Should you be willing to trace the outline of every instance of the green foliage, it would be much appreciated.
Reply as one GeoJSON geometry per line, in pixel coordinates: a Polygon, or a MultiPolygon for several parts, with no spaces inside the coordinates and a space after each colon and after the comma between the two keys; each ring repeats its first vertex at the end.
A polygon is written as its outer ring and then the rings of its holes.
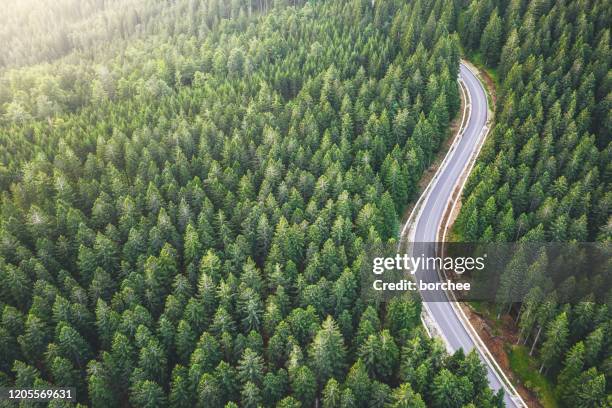
{"type": "Polygon", "coordinates": [[[421,397],[421,396],[413,391],[409,383],[404,383],[394,391],[392,398],[392,403],[390,406],[394,408],[425,408],[426,406],[421,397]]]}
{"type": "Polygon", "coordinates": [[[491,15],[480,40],[480,48],[485,64],[495,67],[497,64],[502,46],[502,36],[503,32],[502,21],[496,10],[491,15]]]}
{"type": "MultiPolygon", "coordinates": [[[[473,1],[459,16],[459,26],[462,42],[470,53],[478,52],[486,68],[496,68],[497,76],[495,123],[464,191],[464,201],[454,231],[460,239],[468,241],[575,241],[610,241],[610,205],[611,201],[609,80],[610,64],[610,24],[612,12],[609,2],[594,0],[561,2],[518,1],[504,2],[473,1]]],[[[519,342],[528,346],[528,353],[539,360],[538,367],[545,377],[532,373],[534,367],[516,363],[521,376],[539,393],[545,405],[554,406],[551,388],[555,388],[560,406],[573,407],[579,404],[580,395],[588,395],[595,406],[605,406],[600,393],[602,375],[609,395],[611,386],[604,362],[610,358],[610,349],[602,351],[599,338],[605,332],[609,332],[609,289],[605,285],[585,284],[582,276],[570,276],[550,296],[542,281],[532,281],[529,275],[538,265],[526,265],[514,261],[502,276],[496,307],[500,313],[518,313],[519,342]],[[512,304],[506,297],[511,288],[525,296],[521,305],[512,304]],[[574,381],[584,375],[589,387],[581,390],[574,381]]]]}
{"type": "Polygon", "coordinates": [[[509,361],[511,369],[517,376],[523,384],[535,391],[543,406],[547,408],[554,408],[559,406],[557,400],[552,382],[539,372],[539,366],[536,359],[529,356],[529,349],[523,346],[513,346],[509,353],[509,361]]]}
{"type": "MultiPolygon", "coordinates": [[[[580,238],[603,234],[595,228],[606,220],[605,170],[591,171],[607,160],[601,130],[607,114],[599,87],[608,70],[594,63],[609,50],[606,37],[581,27],[581,44],[598,43],[594,57],[585,53],[577,67],[585,85],[565,80],[570,64],[529,60],[530,47],[547,47],[546,42],[523,45],[529,35],[509,22],[501,6],[475,0],[463,14],[453,2],[348,1],[304,2],[239,1],[105,2],[61,0],[35,15],[41,29],[27,27],[17,37],[28,1],[1,17],[0,93],[0,364],[4,381],[24,388],[42,380],[55,384],[77,383],[79,402],[94,406],[239,406],[324,407],[497,405],[479,361],[472,355],[447,358],[440,343],[423,337],[418,328],[421,304],[415,299],[395,300],[386,306],[363,304],[358,276],[366,243],[394,243],[398,232],[398,216],[418,192],[418,181],[448,134],[448,125],[461,106],[456,80],[459,61],[459,34],[491,64],[498,63],[511,106],[499,113],[507,124],[494,131],[497,146],[509,164],[475,169],[487,181],[467,184],[473,202],[468,220],[459,221],[475,240],[486,236],[580,238]],[[558,149],[547,139],[533,138],[541,133],[562,141],[558,149]],[[546,201],[542,191],[554,184],[555,196],[546,201]],[[491,191],[499,181],[503,186],[491,201],[491,191]],[[514,132],[510,120],[523,124],[514,132]],[[534,88],[538,97],[524,97],[534,88]]],[[[580,322],[567,315],[567,348],[582,335],[595,352],[584,356],[589,365],[605,360],[607,331],[597,331],[608,314],[598,311],[592,321],[580,322]]],[[[576,405],[601,401],[603,364],[596,372],[587,371],[576,405]]],[[[552,307],[533,306],[538,317],[524,331],[536,330],[560,313],[552,307]]],[[[578,35],[564,32],[567,44],[578,35]]]]}
{"type": "Polygon", "coordinates": [[[312,366],[320,385],[326,384],[330,378],[341,378],[346,366],[346,353],[343,338],[331,316],[328,316],[315,336],[309,348],[309,362],[312,366]]]}

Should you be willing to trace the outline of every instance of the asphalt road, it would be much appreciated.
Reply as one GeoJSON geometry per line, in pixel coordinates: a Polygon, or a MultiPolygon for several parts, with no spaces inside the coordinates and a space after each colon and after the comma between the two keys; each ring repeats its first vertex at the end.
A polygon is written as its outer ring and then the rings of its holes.
{"type": "MultiPolygon", "coordinates": [[[[423,202],[415,223],[413,242],[418,243],[428,243],[435,242],[447,205],[451,199],[452,193],[461,175],[467,167],[484,133],[483,129],[487,121],[487,97],[481,83],[467,67],[461,64],[460,75],[465,84],[471,100],[471,112],[463,134],[453,150],[449,153],[447,165],[441,169],[434,180],[429,193],[423,202]]],[[[466,328],[447,298],[445,292],[428,292],[423,298],[432,318],[436,322],[452,351],[462,348],[467,353],[472,350],[475,346],[466,328]]],[[[481,352],[477,351],[487,366],[487,374],[490,386],[496,391],[503,387],[493,368],[483,356],[481,352]]],[[[416,273],[417,278],[430,282],[436,282],[440,279],[436,270],[421,270],[416,273]]],[[[424,252],[429,253],[433,250],[431,246],[427,248],[415,244],[414,255],[419,255],[424,252]]],[[[507,407],[520,407],[509,396],[505,389],[505,401],[507,407]]]]}

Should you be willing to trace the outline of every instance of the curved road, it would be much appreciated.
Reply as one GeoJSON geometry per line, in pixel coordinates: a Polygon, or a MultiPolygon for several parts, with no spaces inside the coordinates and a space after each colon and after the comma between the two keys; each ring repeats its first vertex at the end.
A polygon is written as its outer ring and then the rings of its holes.
{"type": "MultiPolygon", "coordinates": [[[[412,251],[415,256],[425,253],[430,254],[433,250],[432,245],[418,244],[436,242],[446,210],[452,198],[452,194],[462,177],[486,132],[485,128],[488,117],[487,97],[481,83],[462,62],[459,75],[469,96],[469,108],[468,120],[454,145],[422,198],[422,203],[413,223],[413,234],[410,238],[414,244],[412,251]]],[[[430,292],[423,296],[425,309],[439,328],[452,352],[461,348],[467,353],[475,347],[474,341],[454,307],[449,301],[445,292],[430,292]]],[[[504,389],[506,407],[519,407],[523,405],[511,398],[508,389],[502,382],[492,366],[492,362],[485,358],[482,351],[477,349],[482,361],[486,364],[489,383],[494,390],[504,389]]],[[[419,270],[416,274],[418,280],[436,282],[440,279],[436,270],[419,270]]]]}

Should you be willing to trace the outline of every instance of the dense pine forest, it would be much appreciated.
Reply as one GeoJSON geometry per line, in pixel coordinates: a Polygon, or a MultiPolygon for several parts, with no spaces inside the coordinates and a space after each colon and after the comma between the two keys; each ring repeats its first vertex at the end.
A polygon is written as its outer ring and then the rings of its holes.
{"type": "MultiPolygon", "coordinates": [[[[464,241],[556,241],[601,241],[609,244],[612,239],[612,142],[612,98],[610,32],[612,17],[611,3],[604,1],[528,1],[512,0],[508,2],[474,1],[460,14],[459,33],[466,48],[490,68],[497,81],[496,123],[466,186],[464,204],[455,228],[464,241]]],[[[612,288],[596,285],[580,276],[570,276],[557,290],[542,296],[546,289],[534,281],[527,267],[507,279],[507,287],[501,287],[498,298],[511,288],[524,291],[525,301],[521,304],[495,306],[507,310],[518,323],[519,344],[524,344],[531,355],[537,356],[540,369],[554,384],[557,401],[561,407],[603,407],[612,404],[612,288]]]]}
{"type": "MultiPolygon", "coordinates": [[[[0,274],[0,382],[22,388],[57,386],[75,387],[80,404],[96,407],[230,407],[234,406],[325,407],[501,407],[503,398],[488,389],[485,370],[476,354],[447,356],[441,341],[428,339],[420,325],[420,302],[410,296],[384,305],[366,304],[361,298],[359,275],[366,243],[396,241],[399,215],[417,193],[417,182],[445,138],[460,105],[457,81],[460,42],[451,29],[455,16],[452,2],[338,1],[300,3],[220,1],[134,2],[126,13],[112,2],[84,2],[81,11],[67,0],[37,15],[42,22],[64,11],[60,24],[31,29],[35,33],[6,42],[1,83],[0,274]]],[[[16,35],[23,20],[12,15],[3,35],[16,35]]]]}
{"type": "MultiPolygon", "coordinates": [[[[607,1],[383,0],[372,1],[196,0],[60,0],[52,2],[9,0],[0,22],[0,385],[24,388],[75,387],[81,406],[106,407],[503,407],[502,395],[489,390],[485,370],[476,353],[448,355],[441,341],[427,337],[420,323],[421,303],[416,297],[397,298],[386,304],[371,304],[361,297],[360,276],[368,243],[396,243],[400,215],[419,196],[418,182],[447,137],[461,104],[456,80],[461,52],[480,60],[493,73],[497,88],[496,121],[467,185],[455,233],[465,241],[611,241],[610,30],[612,8],[607,1]]],[[[519,319],[521,339],[542,362],[542,371],[557,384],[558,402],[565,407],[601,407],[611,402],[612,354],[610,297],[597,299],[586,290],[538,297],[537,286],[522,305],[511,305],[510,313],[519,319]]]]}

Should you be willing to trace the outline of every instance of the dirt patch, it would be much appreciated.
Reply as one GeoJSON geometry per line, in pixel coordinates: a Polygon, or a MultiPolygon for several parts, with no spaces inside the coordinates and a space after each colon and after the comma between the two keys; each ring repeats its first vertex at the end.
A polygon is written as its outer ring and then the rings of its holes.
{"type": "Polygon", "coordinates": [[[503,317],[495,323],[476,311],[470,306],[460,302],[459,305],[465,313],[478,335],[485,344],[504,373],[510,380],[527,405],[528,407],[543,408],[536,395],[520,383],[510,368],[510,362],[506,350],[506,344],[515,344],[517,340],[517,328],[511,317],[507,315],[503,317]]]}
{"type": "Polygon", "coordinates": [[[493,105],[491,108],[494,109],[497,105],[497,96],[495,90],[496,89],[495,84],[493,80],[486,70],[478,70],[479,75],[480,79],[484,81],[491,97],[493,105]]]}

